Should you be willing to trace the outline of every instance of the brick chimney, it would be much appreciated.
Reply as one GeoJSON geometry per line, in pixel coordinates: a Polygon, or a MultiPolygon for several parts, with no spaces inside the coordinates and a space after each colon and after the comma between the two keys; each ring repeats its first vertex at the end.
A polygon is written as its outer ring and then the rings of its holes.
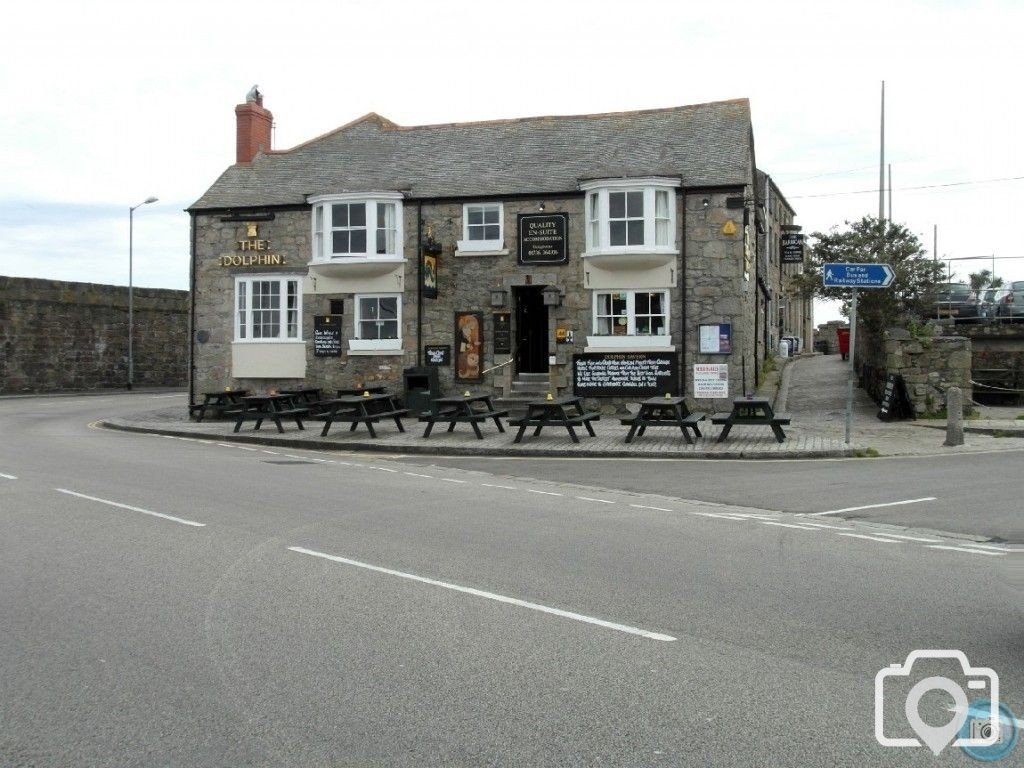
{"type": "Polygon", "coordinates": [[[255,85],[246,96],[246,103],[237,105],[235,109],[237,130],[236,137],[236,163],[250,163],[258,152],[271,150],[271,134],[273,122],[273,114],[262,107],[263,97],[255,85]]]}

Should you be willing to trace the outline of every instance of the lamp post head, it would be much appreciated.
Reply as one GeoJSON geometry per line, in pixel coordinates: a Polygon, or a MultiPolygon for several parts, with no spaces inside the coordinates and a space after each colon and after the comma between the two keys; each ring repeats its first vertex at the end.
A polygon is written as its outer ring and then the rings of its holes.
{"type": "Polygon", "coordinates": [[[139,207],[149,204],[157,202],[158,198],[154,196],[150,196],[143,201],[138,204],[134,206],[130,207],[130,212],[132,212],[139,207]]]}

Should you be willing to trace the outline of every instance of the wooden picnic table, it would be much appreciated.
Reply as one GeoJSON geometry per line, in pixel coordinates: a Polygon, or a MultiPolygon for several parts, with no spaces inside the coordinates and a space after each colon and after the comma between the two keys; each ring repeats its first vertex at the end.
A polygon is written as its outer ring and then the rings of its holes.
{"type": "Polygon", "coordinates": [[[337,398],[352,396],[361,396],[364,392],[368,392],[372,395],[377,394],[385,394],[388,388],[384,385],[369,385],[369,386],[350,388],[339,388],[337,391],[337,398]]]}
{"type": "Polygon", "coordinates": [[[400,433],[405,431],[401,419],[409,410],[397,408],[393,395],[385,393],[362,395],[350,395],[323,401],[325,422],[320,436],[326,436],[335,421],[351,424],[350,431],[354,431],[360,423],[364,423],[373,439],[377,436],[373,425],[382,419],[393,418],[400,433]]]}
{"type": "Polygon", "coordinates": [[[434,398],[432,410],[420,415],[419,421],[427,423],[423,436],[428,438],[436,422],[448,422],[448,433],[453,431],[458,422],[469,423],[478,439],[484,439],[478,424],[492,418],[500,433],[505,431],[500,419],[508,416],[508,411],[495,411],[489,394],[472,394],[468,392],[461,396],[434,398]]]}
{"type": "Polygon", "coordinates": [[[245,420],[255,420],[254,430],[259,430],[264,420],[270,420],[275,424],[279,433],[283,433],[282,419],[294,420],[299,430],[305,430],[301,420],[309,414],[308,408],[296,405],[294,396],[286,394],[266,394],[262,395],[248,395],[240,398],[243,404],[243,408],[238,414],[235,426],[233,431],[237,433],[245,420]]]}
{"type": "Polygon", "coordinates": [[[716,442],[724,442],[733,426],[737,425],[758,426],[767,426],[771,428],[777,441],[781,444],[785,439],[785,434],[781,425],[789,425],[791,421],[789,414],[774,414],[770,401],[766,398],[738,398],[733,401],[733,407],[731,412],[715,413],[712,418],[712,423],[724,426],[716,442]]]}
{"type": "Polygon", "coordinates": [[[533,401],[527,403],[527,413],[523,418],[509,420],[510,426],[518,426],[519,430],[513,442],[519,444],[527,427],[534,427],[533,437],[539,436],[544,427],[559,426],[565,427],[574,443],[579,443],[574,427],[584,426],[591,437],[596,435],[590,422],[601,419],[598,412],[586,412],[583,407],[582,398],[571,396],[533,401]]]}
{"type": "Polygon", "coordinates": [[[703,412],[690,413],[684,397],[653,397],[641,402],[639,411],[634,417],[621,419],[622,425],[630,425],[630,429],[625,439],[626,444],[632,442],[634,436],[643,436],[648,426],[678,426],[687,444],[694,444],[687,430],[692,429],[696,437],[702,436],[698,424],[707,417],[703,412]]]}
{"type": "Polygon", "coordinates": [[[201,393],[203,397],[203,403],[190,406],[190,414],[198,413],[197,422],[201,422],[206,416],[208,411],[212,411],[214,415],[218,416],[234,412],[242,407],[241,398],[249,394],[248,390],[242,389],[240,390],[230,390],[207,392],[201,393]]]}

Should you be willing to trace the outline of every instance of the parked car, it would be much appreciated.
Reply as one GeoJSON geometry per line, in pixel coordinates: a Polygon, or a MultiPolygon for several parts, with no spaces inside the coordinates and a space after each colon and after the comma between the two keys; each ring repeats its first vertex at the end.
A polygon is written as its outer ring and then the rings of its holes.
{"type": "Polygon", "coordinates": [[[939,318],[951,318],[955,320],[963,318],[976,318],[978,314],[978,306],[974,293],[967,283],[947,283],[936,286],[934,305],[934,317],[939,318]]]}
{"type": "Polygon", "coordinates": [[[1024,317],[1024,281],[1016,281],[1010,284],[1010,287],[998,305],[998,313],[1000,317],[1009,318],[1024,317]]]}
{"type": "Polygon", "coordinates": [[[978,306],[978,313],[980,318],[989,319],[993,319],[998,317],[1000,312],[1000,306],[1011,292],[1008,288],[989,288],[982,291],[978,306]]]}

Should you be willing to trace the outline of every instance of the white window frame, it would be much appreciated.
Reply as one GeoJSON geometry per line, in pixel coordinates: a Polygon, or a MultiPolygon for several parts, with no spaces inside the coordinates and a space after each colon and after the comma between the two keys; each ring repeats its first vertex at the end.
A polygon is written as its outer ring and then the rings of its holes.
{"type": "Polygon", "coordinates": [[[254,274],[236,276],[233,308],[234,342],[239,343],[302,343],[302,278],[295,275],[254,274]],[[258,282],[274,282],[280,286],[280,301],[278,311],[279,336],[253,338],[253,284],[258,282]],[[289,283],[294,284],[295,308],[289,308],[288,304],[289,292],[289,283]],[[294,312],[295,336],[289,336],[289,312],[294,312]],[[244,308],[240,308],[240,299],[244,296],[245,302],[244,308]],[[243,312],[245,316],[244,326],[240,319],[243,312]]]}
{"type": "Polygon", "coordinates": [[[664,339],[667,344],[670,335],[671,312],[670,307],[670,291],[666,289],[633,289],[611,290],[602,289],[593,291],[592,304],[592,327],[594,337],[602,339],[643,338],[649,338],[664,339]],[[626,305],[627,333],[622,335],[606,334],[600,334],[598,321],[599,311],[599,296],[609,294],[626,294],[626,305]],[[664,312],[660,315],[665,318],[663,334],[637,334],[636,294],[656,294],[661,294],[664,312]]]}
{"type": "Polygon", "coordinates": [[[351,193],[313,196],[307,199],[313,207],[311,221],[313,247],[311,264],[376,261],[390,262],[404,260],[404,237],[403,194],[394,192],[375,192],[371,193],[351,193]],[[366,251],[340,254],[333,253],[333,232],[338,228],[333,225],[332,216],[334,204],[364,204],[366,213],[366,251]],[[378,220],[378,204],[393,204],[395,213],[394,222],[394,242],[393,253],[378,254],[376,250],[378,230],[384,229],[384,222],[378,220]]]}
{"type": "Polygon", "coordinates": [[[391,354],[403,351],[402,293],[364,293],[354,295],[355,310],[354,317],[354,338],[349,340],[349,348],[351,353],[375,354],[391,354]],[[363,320],[361,316],[362,300],[367,299],[381,299],[384,298],[396,298],[397,330],[397,339],[366,339],[360,338],[361,326],[363,320]]]}
{"type": "MultiPolygon", "coordinates": [[[[505,229],[504,222],[504,210],[502,202],[475,202],[464,204],[462,214],[462,239],[456,242],[458,255],[495,254],[508,254],[504,246],[505,229]],[[497,209],[499,233],[497,239],[488,239],[482,240],[470,239],[470,231],[469,214],[471,208],[497,209]]],[[[487,226],[485,223],[480,226],[487,226]]]]}
{"type": "Polygon", "coordinates": [[[612,254],[678,254],[677,241],[677,205],[675,189],[682,185],[679,179],[656,177],[594,180],[579,184],[579,189],[585,193],[586,249],[584,256],[612,254]],[[610,192],[641,192],[643,196],[643,209],[644,233],[642,245],[625,245],[611,246],[610,240],[609,196],[610,192]],[[657,192],[668,193],[668,242],[659,244],[657,236],[657,223],[666,219],[657,215],[657,192]]]}

